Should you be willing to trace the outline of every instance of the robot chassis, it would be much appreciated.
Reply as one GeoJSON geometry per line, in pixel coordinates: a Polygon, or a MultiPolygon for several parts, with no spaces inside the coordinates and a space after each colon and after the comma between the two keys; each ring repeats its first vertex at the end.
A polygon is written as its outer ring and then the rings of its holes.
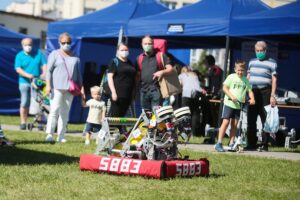
{"type": "Polygon", "coordinates": [[[102,124],[102,128],[97,135],[97,146],[95,154],[97,155],[101,154],[118,156],[126,158],[134,158],[152,160],[175,160],[181,157],[177,147],[179,135],[186,142],[188,141],[191,133],[191,113],[188,106],[181,108],[174,111],[172,106],[165,106],[157,109],[152,112],[143,110],[139,118],[106,118],[102,124]],[[126,138],[117,131],[112,129],[111,125],[134,125],[127,138],[126,138]]]}

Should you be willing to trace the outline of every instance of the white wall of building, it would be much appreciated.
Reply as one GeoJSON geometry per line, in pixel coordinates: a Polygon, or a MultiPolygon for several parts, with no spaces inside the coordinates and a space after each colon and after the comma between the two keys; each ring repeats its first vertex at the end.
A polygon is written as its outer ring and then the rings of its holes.
{"type": "Polygon", "coordinates": [[[51,21],[51,20],[38,17],[34,17],[30,15],[18,14],[9,13],[1,11],[0,12],[0,25],[4,26],[8,28],[17,32],[21,32],[41,39],[41,45],[45,44],[44,43],[43,39],[44,40],[46,36],[48,26],[48,22],[51,21]]]}

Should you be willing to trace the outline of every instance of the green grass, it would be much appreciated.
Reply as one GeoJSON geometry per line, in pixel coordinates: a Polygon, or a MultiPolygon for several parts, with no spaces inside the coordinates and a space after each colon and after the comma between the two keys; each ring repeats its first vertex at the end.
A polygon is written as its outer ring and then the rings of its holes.
{"type": "Polygon", "coordinates": [[[44,143],[45,134],[25,132],[5,131],[6,136],[16,143],[16,148],[0,147],[0,199],[52,199],[131,199],[203,199],[299,199],[300,193],[300,161],[292,161],[252,157],[239,154],[225,154],[205,152],[182,151],[183,154],[195,159],[205,157],[210,161],[210,169],[211,175],[207,178],[200,177],[188,178],[177,178],[166,180],[159,180],[140,177],[120,176],[96,173],[87,171],[83,172],[79,170],[79,154],[93,153],[96,145],[84,146],[82,138],[67,136],[68,144],[48,144],[44,143]]]}
{"type": "MultiPolygon", "coordinates": [[[[20,124],[20,120],[19,116],[5,115],[0,115],[0,124],[14,125],[18,125],[20,124]]],[[[69,123],[68,126],[68,131],[79,131],[79,132],[83,131],[84,127],[84,123],[75,124],[69,123]]],[[[33,118],[34,117],[30,116],[28,122],[28,123],[32,123],[33,122],[33,118]]]]}
{"type": "MultiPolygon", "coordinates": [[[[15,125],[19,125],[19,116],[4,115],[0,115],[0,124],[15,125]]],[[[286,149],[283,147],[271,147],[270,146],[269,151],[280,152],[293,152],[300,153],[300,145],[297,145],[299,146],[295,149],[286,149]]],[[[84,123],[75,124],[69,123],[68,126],[68,132],[82,132],[84,128],[84,123]]],[[[192,143],[197,144],[202,144],[204,140],[204,138],[202,137],[191,137],[190,141],[188,142],[192,143]]],[[[223,143],[225,144],[229,142],[228,138],[224,138],[224,139],[223,143]]],[[[31,122],[33,121],[33,117],[29,117],[29,122],[31,122]]]]}

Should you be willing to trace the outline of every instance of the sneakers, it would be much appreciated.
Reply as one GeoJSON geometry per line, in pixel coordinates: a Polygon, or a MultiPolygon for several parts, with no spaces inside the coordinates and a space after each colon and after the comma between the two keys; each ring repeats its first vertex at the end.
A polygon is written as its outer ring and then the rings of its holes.
{"type": "Polygon", "coordinates": [[[47,134],[45,141],[48,142],[54,142],[52,134],[47,134]]]}
{"type": "Polygon", "coordinates": [[[229,147],[228,151],[235,151],[234,146],[236,144],[233,143],[231,144],[229,144],[228,147],[229,147]]]}
{"type": "Polygon", "coordinates": [[[224,152],[224,150],[222,144],[223,143],[217,143],[214,147],[217,152],[224,152]]]}
{"type": "Polygon", "coordinates": [[[20,124],[20,130],[26,130],[26,124],[24,123],[25,124],[20,124]]]}
{"type": "Polygon", "coordinates": [[[90,140],[85,140],[85,145],[90,145],[90,140]]]}
{"type": "Polygon", "coordinates": [[[264,145],[260,145],[262,146],[258,147],[257,151],[262,152],[268,152],[268,146],[264,145]]]}
{"type": "Polygon", "coordinates": [[[66,139],[62,138],[60,137],[61,136],[57,137],[57,142],[64,143],[68,142],[67,141],[66,139]]]}

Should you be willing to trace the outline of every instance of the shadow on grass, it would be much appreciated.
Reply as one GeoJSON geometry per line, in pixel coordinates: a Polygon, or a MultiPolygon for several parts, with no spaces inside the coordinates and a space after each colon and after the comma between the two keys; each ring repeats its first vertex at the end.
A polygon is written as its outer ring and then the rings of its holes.
{"type": "Polygon", "coordinates": [[[208,178],[212,178],[217,179],[218,178],[225,177],[225,174],[221,174],[211,173],[212,174],[208,174],[210,175],[206,177],[208,178]]]}
{"type": "Polygon", "coordinates": [[[19,148],[15,147],[3,147],[1,148],[0,149],[0,164],[7,165],[33,165],[48,164],[52,165],[61,164],[70,164],[76,162],[76,163],[80,162],[78,157],[67,156],[63,154],[54,153],[37,151],[26,149],[19,148]]]}

